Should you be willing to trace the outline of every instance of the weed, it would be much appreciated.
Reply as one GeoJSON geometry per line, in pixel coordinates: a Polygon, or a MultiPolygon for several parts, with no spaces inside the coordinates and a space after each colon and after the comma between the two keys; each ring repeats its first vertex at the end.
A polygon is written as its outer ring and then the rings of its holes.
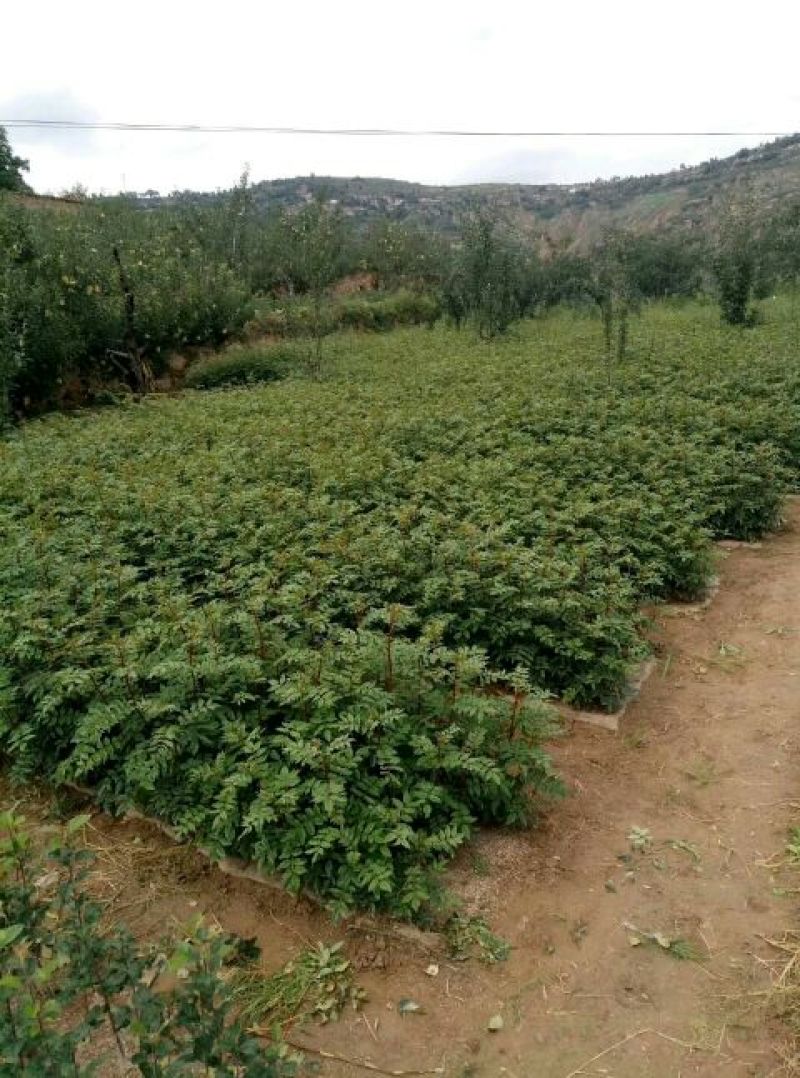
{"type": "Polygon", "coordinates": [[[730,671],[741,667],[745,663],[743,649],[738,646],[731,643],[720,642],[718,646],[716,656],[710,660],[710,663],[726,671],[730,671]]]}
{"type": "Polygon", "coordinates": [[[786,845],[786,851],[788,862],[792,865],[800,865],[800,827],[794,827],[790,829],[788,841],[786,845]]]}
{"type": "Polygon", "coordinates": [[[704,788],[709,786],[719,778],[716,762],[708,756],[703,756],[696,759],[684,773],[689,779],[699,787],[704,788]]]}
{"type": "Polygon", "coordinates": [[[702,952],[698,946],[690,941],[680,938],[670,940],[667,950],[670,954],[677,959],[687,961],[700,962],[704,957],[702,952]]]}
{"type": "Polygon", "coordinates": [[[629,941],[632,946],[637,946],[643,943],[651,944],[657,947],[677,960],[699,962],[703,960],[703,954],[696,944],[681,937],[670,937],[660,931],[646,931],[626,922],[623,926],[629,933],[629,941]]]}
{"type": "Polygon", "coordinates": [[[664,804],[668,807],[684,806],[687,802],[687,794],[676,785],[670,785],[666,790],[664,796],[664,804]]]}
{"type": "Polygon", "coordinates": [[[458,961],[465,961],[471,958],[476,958],[490,964],[506,960],[510,952],[510,945],[504,940],[492,933],[485,921],[479,917],[455,913],[449,918],[444,927],[444,933],[450,957],[458,961]]]}
{"type": "Polygon", "coordinates": [[[684,840],[678,839],[670,839],[665,842],[671,849],[688,854],[694,863],[699,863],[701,859],[699,852],[694,844],[684,840]]]}
{"type": "Polygon", "coordinates": [[[491,869],[490,861],[481,853],[477,851],[472,851],[470,857],[470,862],[472,870],[476,876],[484,878],[489,876],[491,869]]]}
{"type": "Polygon", "coordinates": [[[300,371],[307,362],[307,355],[295,347],[277,346],[234,345],[223,352],[199,361],[190,367],[184,379],[184,388],[207,389],[238,385],[251,385],[279,380],[292,371],[300,371]]]}
{"type": "Polygon", "coordinates": [[[363,991],[354,984],[351,964],[342,955],[342,943],[327,946],[320,943],[315,947],[307,949],[290,961],[277,973],[267,977],[257,966],[251,965],[236,974],[233,984],[233,995],[243,1020],[250,1026],[281,1027],[310,1018],[315,1018],[324,1023],[339,1017],[346,1007],[359,1008],[365,997],[363,991]]]}
{"type": "Polygon", "coordinates": [[[635,826],[629,831],[628,840],[631,848],[636,852],[642,853],[651,849],[653,841],[652,835],[649,829],[635,826]]]}
{"type": "Polygon", "coordinates": [[[570,929],[570,938],[576,946],[580,946],[588,934],[589,930],[589,925],[584,919],[579,919],[573,923],[570,929]]]}
{"type": "Polygon", "coordinates": [[[645,727],[641,725],[637,725],[624,735],[624,743],[627,748],[634,749],[640,749],[646,747],[649,743],[649,738],[648,733],[645,727]]]}

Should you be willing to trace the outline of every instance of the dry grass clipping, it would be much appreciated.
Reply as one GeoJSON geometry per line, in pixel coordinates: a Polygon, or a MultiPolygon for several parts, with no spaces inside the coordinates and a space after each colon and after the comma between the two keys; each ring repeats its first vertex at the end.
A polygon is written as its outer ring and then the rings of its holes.
{"type": "Polygon", "coordinates": [[[749,1014],[763,1021],[778,1021],[787,1032],[784,1042],[774,1047],[779,1060],[778,1066],[770,1072],[770,1078],[800,1074],[800,930],[787,932],[780,938],[759,937],[777,953],[772,959],[758,959],[759,963],[768,969],[771,977],[771,984],[766,988],[747,992],[741,1001],[749,1014]]]}
{"type": "Polygon", "coordinates": [[[146,914],[158,901],[183,893],[186,882],[203,874],[204,867],[191,847],[153,842],[138,834],[131,837],[116,836],[112,838],[90,823],[85,832],[85,845],[95,858],[87,883],[87,890],[106,907],[106,919],[111,922],[121,919],[130,922],[146,914]]]}

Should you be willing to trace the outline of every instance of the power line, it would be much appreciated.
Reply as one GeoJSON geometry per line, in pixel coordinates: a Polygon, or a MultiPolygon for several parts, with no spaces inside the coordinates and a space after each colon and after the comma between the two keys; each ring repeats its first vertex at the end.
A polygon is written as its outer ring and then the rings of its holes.
{"type": "Polygon", "coordinates": [[[9,128],[28,128],[127,131],[217,134],[262,134],[302,136],[431,137],[527,138],[537,137],[558,138],[582,137],[591,138],[660,137],[766,137],[775,138],[789,136],[796,133],[787,131],[719,130],[696,131],[586,130],[543,130],[533,131],[511,130],[409,129],[385,128],[340,128],[228,125],[171,124],[50,120],[0,120],[0,125],[9,128]]]}

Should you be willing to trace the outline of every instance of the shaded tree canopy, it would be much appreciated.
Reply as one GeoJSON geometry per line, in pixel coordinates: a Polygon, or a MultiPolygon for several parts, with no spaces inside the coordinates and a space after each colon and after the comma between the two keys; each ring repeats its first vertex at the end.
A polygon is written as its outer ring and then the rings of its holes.
{"type": "Polygon", "coordinates": [[[23,178],[22,173],[28,171],[29,167],[28,161],[14,155],[5,128],[0,127],[0,190],[7,190],[21,192],[31,191],[29,187],[23,178]]]}

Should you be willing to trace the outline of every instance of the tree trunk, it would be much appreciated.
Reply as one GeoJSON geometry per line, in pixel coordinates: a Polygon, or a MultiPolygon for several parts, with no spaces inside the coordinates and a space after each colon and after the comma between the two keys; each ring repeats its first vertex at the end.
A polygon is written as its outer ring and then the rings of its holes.
{"type": "Polygon", "coordinates": [[[138,344],[135,331],[135,298],[131,283],[124,269],[118,248],[113,246],[113,257],[118,269],[119,281],[124,300],[124,308],[125,324],[123,341],[125,350],[130,362],[130,373],[134,382],[134,388],[137,392],[144,393],[149,392],[152,388],[154,379],[151,367],[147,359],[143,356],[138,344]]]}

